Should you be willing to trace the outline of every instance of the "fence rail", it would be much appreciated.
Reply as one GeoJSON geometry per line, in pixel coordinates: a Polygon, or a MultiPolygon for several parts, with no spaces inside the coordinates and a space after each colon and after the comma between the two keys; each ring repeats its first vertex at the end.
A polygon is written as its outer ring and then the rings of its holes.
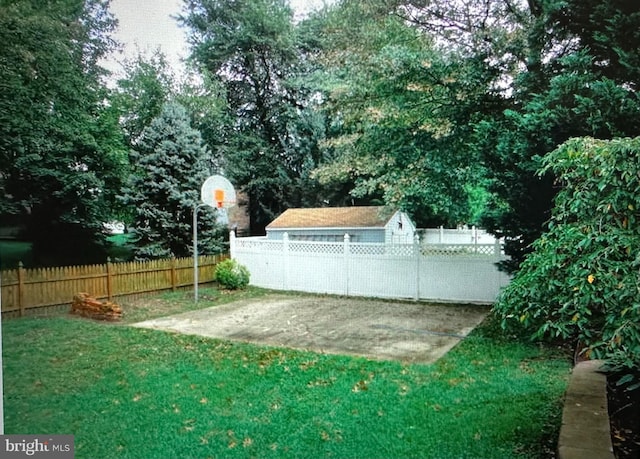
{"type": "MultiPolygon", "coordinates": [[[[17,269],[0,271],[1,293],[2,304],[0,309],[3,314],[24,316],[29,310],[46,308],[69,304],[76,293],[86,292],[99,299],[112,299],[119,296],[156,292],[166,290],[173,290],[193,284],[193,257],[138,262],[108,263],[95,265],[26,269],[21,266],[17,269]]],[[[213,282],[216,265],[229,255],[199,256],[199,283],[213,282]]]]}

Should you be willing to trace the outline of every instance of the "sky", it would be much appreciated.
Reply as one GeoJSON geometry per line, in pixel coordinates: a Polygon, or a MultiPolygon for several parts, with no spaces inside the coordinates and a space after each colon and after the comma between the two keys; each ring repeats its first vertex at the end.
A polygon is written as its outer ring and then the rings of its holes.
{"type": "MultiPolygon", "coordinates": [[[[113,72],[118,72],[120,68],[118,63],[127,58],[135,58],[138,49],[145,53],[151,53],[159,47],[162,51],[171,65],[179,75],[182,67],[181,60],[188,56],[188,49],[186,43],[185,32],[171,16],[175,16],[181,12],[182,0],[112,0],[110,9],[119,21],[119,26],[114,35],[115,39],[123,44],[124,48],[122,53],[115,54],[103,65],[113,72]]],[[[289,0],[296,15],[302,15],[312,10],[323,6],[325,0],[289,0]]]]}

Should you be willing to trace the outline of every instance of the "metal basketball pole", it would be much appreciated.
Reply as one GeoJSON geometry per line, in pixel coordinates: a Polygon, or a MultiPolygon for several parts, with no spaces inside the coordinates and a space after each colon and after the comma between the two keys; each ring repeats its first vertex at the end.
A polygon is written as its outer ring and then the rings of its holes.
{"type": "Polygon", "coordinates": [[[202,207],[209,205],[207,204],[199,204],[194,207],[193,216],[193,245],[194,267],[194,302],[197,303],[198,301],[198,284],[199,280],[198,267],[198,260],[197,233],[198,235],[197,226],[197,219],[198,209],[202,207]]]}
{"type": "Polygon", "coordinates": [[[200,193],[202,203],[195,206],[193,212],[193,245],[194,267],[194,302],[198,303],[198,294],[199,274],[198,272],[197,221],[198,208],[208,206],[216,210],[218,214],[218,222],[220,222],[220,215],[227,215],[223,212],[226,207],[234,205],[236,200],[236,195],[232,184],[224,177],[220,175],[215,175],[206,179],[201,188],[200,193]]]}

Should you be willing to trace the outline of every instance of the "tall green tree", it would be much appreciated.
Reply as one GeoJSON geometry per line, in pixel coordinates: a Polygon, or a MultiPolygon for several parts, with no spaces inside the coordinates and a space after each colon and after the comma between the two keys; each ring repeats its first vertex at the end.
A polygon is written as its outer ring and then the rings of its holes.
{"type": "MultiPolygon", "coordinates": [[[[143,132],[160,113],[164,104],[172,97],[174,85],[174,76],[164,55],[159,49],[149,56],[139,52],[137,56],[122,63],[123,76],[117,80],[114,88],[110,89],[106,110],[116,121],[114,132],[120,131],[128,151],[136,146],[140,140],[143,132]]],[[[133,216],[133,209],[123,205],[121,201],[116,199],[111,207],[116,220],[122,221],[127,225],[131,223],[133,216]]],[[[126,183],[132,170],[127,153],[127,161],[122,173],[122,184],[126,183]]]]}
{"type": "Polygon", "coordinates": [[[262,234],[266,225],[281,211],[302,201],[299,192],[304,188],[299,185],[301,177],[307,175],[314,162],[309,148],[301,149],[300,131],[311,127],[310,140],[314,134],[313,124],[300,123],[305,108],[299,87],[293,82],[301,68],[294,30],[292,12],[285,0],[188,0],[182,21],[191,31],[192,58],[221,82],[225,92],[229,121],[222,150],[224,172],[248,195],[251,233],[262,234]]]}
{"type": "Polygon", "coordinates": [[[327,160],[316,170],[315,175],[322,183],[331,184],[346,191],[346,195],[361,202],[379,202],[400,207],[410,212],[419,225],[452,224],[471,221],[470,192],[479,185],[481,170],[479,162],[467,145],[479,106],[488,111],[493,110],[495,96],[486,90],[490,77],[482,66],[470,59],[463,62],[459,53],[439,51],[430,37],[411,27],[396,14],[393,4],[343,1],[334,9],[324,13],[317,25],[321,51],[317,58],[323,65],[321,85],[325,100],[323,107],[330,122],[324,147],[327,160]]]}
{"type": "Polygon", "coordinates": [[[552,174],[541,176],[536,175],[540,159],[570,137],[588,135],[605,139],[638,133],[638,99],[634,89],[637,85],[638,33],[625,31],[637,31],[640,6],[616,0],[596,1],[554,1],[461,0],[449,3],[414,1],[398,10],[421,30],[436,35],[443,50],[454,49],[484,65],[493,78],[491,86],[500,97],[502,110],[484,111],[474,125],[476,136],[469,144],[486,166],[487,179],[493,195],[482,223],[495,233],[508,239],[507,252],[513,260],[507,268],[516,269],[546,226],[556,191],[552,174]]]}
{"type": "MultiPolygon", "coordinates": [[[[148,55],[140,53],[132,60],[123,63],[124,76],[117,81],[117,85],[110,94],[110,102],[108,110],[117,117],[129,148],[135,149],[142,138],[143,133],[160,114],[164,105],[169,101],[175,101],[186,109],[190,118],[191,126],[200,133],[203,143],[212,154],[211,170],[219,172],[223,163],[220,153],[221,147],[224,143],[224,134],[226,117],[224,92],[217,81],[208,78],[206,71],[197,74],[193,71],[178,78],[170,67],[164,55],[160,50],[148,55]]],[[[134,209],[123,205],[119,200],[115,209],[119,211],[119,218],[128,224],[132,222],[134,209]]],[[[134,173],[135,163],[127,169],[127,174],[134,173]]]]}
{"type": "Polygon", "coordinates": [[[0,3],[0,145],[0,188],[4,196],[0,208],[0,215],[12,214],[26,225],[28,238],[33,242],[34,256],[38,264],[65,264],[104,260],[102,222],[109,218],[110,208],[126,155],[122,139],[112,116],[105,110],[102,78],[104,71],[96,62],[109,51],[113,43],[108,36],[116,24],[108,11],[106,2],[95,0],[61,0],[45,3],[23,0],[0,3]]]}
{"type": "Polygon", "coordinates": [[[138,142],[144,129],[150,125],[152,120],[160,114],[163,106],[171,97],[174,91],[175,78],[164,54],[159,50],[150,55],[139,54],[131,60],[125,61],[123,65],[124,76],[117,81],[117,85],[110,98],[111,104],[115,110],[119,113],[120,123],[128,142],[131,147],[138,142]]]}
{"type": "Polygon", "coordinates": [[[212,155],[212,166],[215,172],[222,172],[224,164],[224,157],[226,132],[230,125],[229,114],[227,110],[225,90],[221,83],[214,77],[210,75],[205,68],[198,72],[193,71],[178,87],[174,96],[175,101],[184,106],[190,115],[192,127],[200,132],[203,141],[212,155]]]}
{"type": "MultiPolygon", "coordinates": [[[[210,174],[211,158],[203,144],[199,132],[191,127],[188,114],[182,106],[174,102],[167,102],[161,112],[144,131],[131,156],[131,161],[135,166],[128,183],[120,198],[123,204],[133,209],[134,214],[132,228],[135,259],[150,259],[188,256],[192,253],[193,217],[194,207],[200,203],[200,188],[210,174]]],[[[216,225],[216,216],[213,211],[202,211],[198,218],[199,254],[219,253],[222,249],[221,229],[216,225]]]]}

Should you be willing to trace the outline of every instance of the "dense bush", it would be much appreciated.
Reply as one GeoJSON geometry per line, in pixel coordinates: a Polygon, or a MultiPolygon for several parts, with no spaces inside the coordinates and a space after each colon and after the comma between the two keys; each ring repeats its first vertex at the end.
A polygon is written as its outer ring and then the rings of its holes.
{"type": "Polygon", "coordinates": [[[250,274],[247,268],[236,261],[232,259],[227,259],[218,264],[216,268],[215,275],[217,282],[224,287],[228,289],[240,289],[244,288],[249,284],[250,274]]]}
{"type": "Polygon", "coordinates": [[[627,381],[639,375],[640,365],[640,138],[605,141],[583,138],[568,141],[543,159],[542,174],[552,170],[562,187],[557,196],[547,232],[533,244],[534,251],[527,257],[509,287],[504,290],[495,308],[505,328],[518,331],[528,330],[537,338],[552,338],[573,339],[586,346],[585,352],[594,357],[606,359],[612,368],[625,373],[627,381]]]}

